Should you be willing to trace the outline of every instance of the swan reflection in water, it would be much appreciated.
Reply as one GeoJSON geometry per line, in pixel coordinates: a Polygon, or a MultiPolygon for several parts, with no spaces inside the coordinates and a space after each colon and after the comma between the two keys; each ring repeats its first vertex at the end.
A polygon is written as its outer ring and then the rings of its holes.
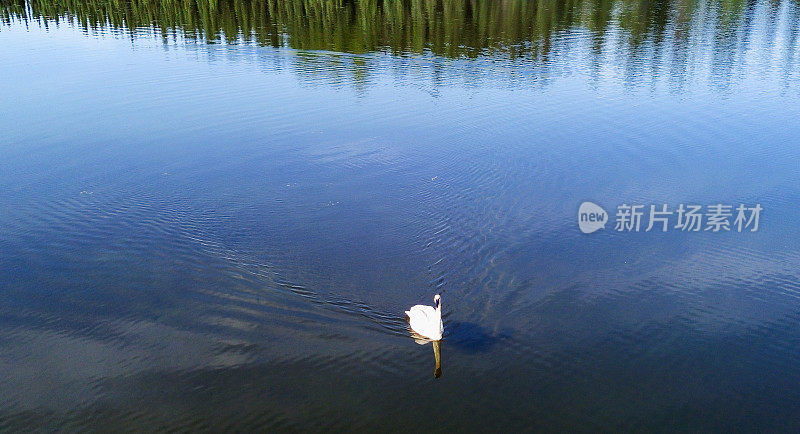
{"type": "Polygon", "coordinates": [[[433,348],[435,361],[434,378],[440,378],[442,374],[441,363],[441,340],[436,340],[432,341],[412,331],[411,334],[417,344],[421,345],[425,345],[429,343],[433,343],[433,348]]]}

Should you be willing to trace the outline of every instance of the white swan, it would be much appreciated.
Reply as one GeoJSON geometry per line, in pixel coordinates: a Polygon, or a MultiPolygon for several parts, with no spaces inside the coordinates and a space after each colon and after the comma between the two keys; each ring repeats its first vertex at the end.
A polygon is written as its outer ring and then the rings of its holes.
{"type": "Polygon", "coordinates": [[[435,341],[441,340],[443,332],[443,325],[441,317],[441,298],[438,293],[434,298],[435,308],[427,305],[418,305],[412,306],[409,310],[405,312],[409,319],[410,326],[413,331],[425,338],[435,341]]]}

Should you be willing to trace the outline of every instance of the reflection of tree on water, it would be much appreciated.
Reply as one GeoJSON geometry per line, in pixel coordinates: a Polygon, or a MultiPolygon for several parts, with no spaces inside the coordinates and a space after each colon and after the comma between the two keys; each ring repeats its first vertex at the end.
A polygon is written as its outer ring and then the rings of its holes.
{"type": "MultiPolygon", "coordinates": [[[[109,28],[138,33],[155,31],[167,41],[172,33],[203,41],[247,42],[267,46],[357,54],[377,52],[430,54],[453,59],[473,59],[487,57],[513,62],[522,60],[524,68],[539,67],[545,70],[576,46],[575,32],[582,33],[588,44],[591,74],[600,74],[603,63],[622,64],[625,82],[634,84],[643,77],[656,78],[661,68],[679,89],[693,58],[709,62],[713,83],[726,84],[741,59],[740,55],[753,38],[756,6],[762,4],[752,0],[710,1],[659,0],[647,2],[628,0],[512,0],[500,2],[488,0],[135,0],[120,2],[113,0],[67,0],[56,2],[45,0],[13,0],[2,2],[0,13],[2,21],[70,21],[84,28],[109,28]],[[713,47],[711,59],[704,59],[704,54],[687,54],[693,49],[698,52],[708,42],[713,47]]],[[[797,4],[790,0],[762,3],[767,9],[767,40],[759,42],[793,52],[797,36],[797,4]],[[774,44],[779,35],[777,23],[782,9],[792,22],[785,26],[786,43],[774,44]]],[[[370,67],[349,59],[348,81],[364,84],[369,82],[370,67]]],[[[432,78],[441,75],[440,67],[433,63],[432,78]]]]}
{"type": "Polygon", "coordinates": [[[62,1],[32,0],[27,3],[17,0],[3,3],[3,20],[8,21],[11,16],[27,20],[72,18],[84,27],[93,28],[108,26],[130,30],[155,28],[166,34],[171,30],[181,30],[186,36],[216,40],[222,37],[229,41],[243,39],[277,47],[287,46],[298,49],[362,53],[387,49],[397,52],[429,52],[446,57],[475,57],[488,52],[501,51],[511,57],[546,56],[553,47],[554,38],[559,32],[576,27],[583,28],[602,36],[613,21],[628,34],[628,42],[635,47],[650,42],[657,44],[667,38],[671,27],[693,20],[695,8],[716,11],[720,33],[729,33],[732,28],[751,25],[752,17],[742,15],[749,9],[744,1],[705,3],[670,0],[643,2],[628,0],[553,0],[496,2],[485,0],[405,0],[395,1],[361,0],[135,0],[120,2],[113,0],[66,0],[62,1]]]}

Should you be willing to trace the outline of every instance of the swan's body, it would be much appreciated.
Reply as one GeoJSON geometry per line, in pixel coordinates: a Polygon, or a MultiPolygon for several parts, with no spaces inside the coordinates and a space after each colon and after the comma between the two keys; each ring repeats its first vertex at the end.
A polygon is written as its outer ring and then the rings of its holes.
{"type": "Polygon", "coordinates": [[[443,325],[441,317],[441,298],[438,294],[434,297],[435,307],[424,305],[417,305],[413,306],[404,313],[408,316],[410,326],[413,331],[425,338],[435,341],[441,340],[443,332],[443,325]]]}

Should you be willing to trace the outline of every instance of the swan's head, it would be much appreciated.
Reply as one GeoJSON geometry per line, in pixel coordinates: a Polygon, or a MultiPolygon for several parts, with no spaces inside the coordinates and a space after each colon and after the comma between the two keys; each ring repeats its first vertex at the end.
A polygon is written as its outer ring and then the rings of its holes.
{"type": "Polygon", "coordinates": [[[441,296],[438,294],[434,296],[434,306],[439,309],[441,301],[441,296]]]}

